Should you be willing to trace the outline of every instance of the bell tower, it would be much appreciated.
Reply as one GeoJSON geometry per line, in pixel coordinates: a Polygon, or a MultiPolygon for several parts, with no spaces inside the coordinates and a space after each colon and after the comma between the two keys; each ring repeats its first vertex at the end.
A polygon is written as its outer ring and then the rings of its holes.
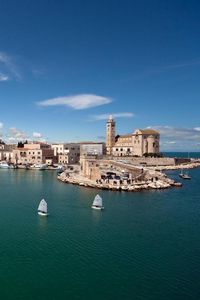
{"type": "Polygon", "coordinates": [[[112,115],[110,115],[106,125],[106,151],[107,155],[112,155],[112,147],[114,146],[115,142],[115,122],[112,117],[112,115]]]}

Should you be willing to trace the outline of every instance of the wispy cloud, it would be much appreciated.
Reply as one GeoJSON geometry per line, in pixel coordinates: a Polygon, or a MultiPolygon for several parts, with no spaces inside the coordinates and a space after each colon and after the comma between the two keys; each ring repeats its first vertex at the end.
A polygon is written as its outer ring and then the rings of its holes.
{"type": "Polygon", "coordinates": [[[181,128],[170,126],[149,126],[149,128],[153,128],[159,131],[161,135],[162,136],[166,138],[171,138],[176,139],[187,140],[200,141],[200,129],[199,127],[191,128],[181,128]]]}
{"type": "Polygon", "coordinates": [[[40,138],[38,139],[42,138],[42,134],[38,132],[33,132],[33,135],[32,133],[33,138],[40,138]]]}
{"type": "Polygon", "coordinates": [[[177,69],[188,67],[200,65],[200,60],[199,58],[194,60],[188,61],[187,61],[179,63],[169,64],[165,66],[163,66],[162,70],[166,70],[177,69]]]}
{"type": "Polygon", "coordinates": [[[122,112],[118,113],[108,113],[104,114],[94,115],[90,117],[90,121],[96,121],[107,120],[111,114],[112,116],[112,117],[116,119],[117,118],[130,118],[134,117],[134,114],[129,112],[122,112]]]}
{"type": "Polygon", "coordinates": [[[46,142],[46,140],[43,135],[42,133],[34,131],[32,134],[28,133],[23,130],[19,129],[15,127],[11,127],[4,130],[4,135],[3,133],[4,125],[1,121],[0,123],[0,138],[3,138],[4,141],[8,143],[16,143],[20,141],[24,141],[26,140],[31,141],[36,140],[42,142],[46,142]]]}
{"type": "Polygon", "coordinates": [[[161,147],[164,149],[178,149],[182,151],[190,149],[197,150],[197,148],[200,142],[200,127],[189,128],[185,128],[169,126],[150,126],[147,128],[152,128],[159,131],[160,132],[161,142],[161,147]]]}
{"type": "Polygon", "coordinates": [[[11,141],[16,142],[22,140],[24,140],[28,138],[28,135],[23,131],[19,130],[15,127],[10,127],[12,128],[9,128],[8,136],[8,140],[11,141]]]}
{"type": "Polygon", "coordinates": [[[199,66],[200,64],[200,59],[199,58],[192,60],[188,61],[184,61],[179,63],[174,63],[158,66],[160,67],[150,69],[146,71],[146,74],[153,74],[165,72],[173,70],[186,68],[194,66],[199,66]]]}
{"type": "Polygon", "coordinates": [[[126,78],[122,78],[121,81],[139,80],[150,77],[151,76],[157,75],[168,72],[172,72],[176,70],[180,70],[193,67],[197,67],[200,66],[200,58],[196,58],[196,59],[185,61],[180,62],[176,63],[170,63],[157,66],[150,66],[140,72],[136,73],[131,76],[126,78]]]}
{"type": "Polygon", "coordinates": [[[196,131],[200,131],[200,127],[195,127],[194,130],[196,131]]]}
{"type": "Polygon", "coordinates": [[[59,97],[38,102],[36,103],[40,106],[67,106],[72,108],[76,110],[79,110],[86,109],[107,104],[111,103],[113,101],[109,98],[100,96],[92,94],[78,94],[80,95],[75,95],[63,97],[59,97]]]}
{"type": "MultiPolygon", "coordinates": [[[[18,69],[18,68],[15,63],[13,58],[7,54],[3,52],[0,52],[0,65],[2,65],[6,70],[8,72],[17,80],[20,80],[21,79],[21,75],[18,69]]],[[[6,76],[5,74],[4,76],[6,76]]]]}
{"type": "Polygon", "coordinates": [[[44,68],[40,67],[42,68],[33,68],[31,71],[32,73],[35,78],[40,78],[45,76],[47,72],[47,70],[43,67],[44,68]]]}
{"type": "Polygon", "coordinates": [[[0,73],[0,82],[8,81],[9,80],[9,76],[4,74],[0,73]]]}

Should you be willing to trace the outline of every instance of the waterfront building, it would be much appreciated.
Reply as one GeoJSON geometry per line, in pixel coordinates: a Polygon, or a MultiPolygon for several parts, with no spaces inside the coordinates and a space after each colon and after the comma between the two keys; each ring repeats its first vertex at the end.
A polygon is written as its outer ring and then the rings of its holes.
{"type": "Polygon", "coordinates": [[[159,143],[160,145],[160,135],[158,131],[151,129],[136,129],[132,134],[124,135],[115,135],[115,130],[116,132],[115,126],[116,124],[111,115],[107,121],[106,128],[106,151],[107,155],[120,156],[142,156],[146,154],[153,154],[151,155],[159,154],[160,150],[159,143]]]}
{"type": "Polygon", "coordinates": [[[105,143],[101,142],[81,142],[80,145],[80,155],[94,155],[103,156],[101,155],[105,154],[105,143]]]}
{"type": "Polygon", "coordinates": [[[78,143],[59,143],[57,144],[52,144],[51,146],[52,150],[53,148],[54,154],[57,158],[59,164],[75,164],[79,163],[80,157],[80,144],[78,143]]]}
{"type": "Polygon", "coordinates": [[[10,162],[13,156],[13,149],[17,148],[16,147],[16,145],[11,144],[7,144],[1,140],[0,141],[0,160],[10,162]]]}
{"type": "Polygon", "coordinates": [[[45,143],[37,142],[34,142],[30,143],[25,143],[23,147],[17,147],[17,148],[13,150],[13,153],[12,162],[16,164],[40,164],[42,163],[53,164],[55,161],[54,151],[52,150],[50,145],[45,143]]]}
{"type": "Polygon", "coordinates": [[[0,138],[0,150],[4,150],[5,146],[5,144],[0,138]]]}

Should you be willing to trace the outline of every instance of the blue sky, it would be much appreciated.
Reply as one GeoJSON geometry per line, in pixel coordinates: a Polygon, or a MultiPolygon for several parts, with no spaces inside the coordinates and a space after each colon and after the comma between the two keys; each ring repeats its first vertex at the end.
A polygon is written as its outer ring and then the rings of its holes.
{"type": "Polygon", "coordinates": [[[102,140],[105,135],[105,124],[107,115],[113,114],[117,122],[117,134],[129,133],[138,128],[154,127],[160,131],[162,140],[161,151],[167,150],[200,151],[200,82],[200,1],[173,0],[163,1],[158,0],[128,1],[107,0],[41,1],[12,1],[0,0],[0,134],[5,141],[14,142],[24,138],[33,139],[43,139],[50,141],[102,140]]]}

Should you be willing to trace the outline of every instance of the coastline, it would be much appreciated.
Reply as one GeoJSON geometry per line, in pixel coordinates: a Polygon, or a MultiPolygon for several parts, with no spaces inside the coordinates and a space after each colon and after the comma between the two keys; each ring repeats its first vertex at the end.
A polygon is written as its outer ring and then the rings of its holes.
{"type": "Polygon", "coordinates": [[[133,179],[130,183],[128,180],[118,183],[113,180],[104,181],[98,180],[93,180],[85,177],[77,172],[71,172],[70,174],[65,171],[57,176],[57,179],[65,183],[77,185],[85,187],[94,188],[103,190],[120,191],[135,192],[147,190],[158,189],[165,189],[173,187],[181,187],[183,182],[177,182],[166,175],[163,171],[172,170],[191,169],[200,167],[200,161],[193,161],[193,162],[172,166],[167,166],[145,167],[143,171],[147,174],[146,179],[140,180],[135,180],[133,179]]]}
{"type": "Polygon", "coordinates": [[[112,181],[107,183],[103,182],[102,183],[96,182],[95,181],[84,177],[79,175],[74,175],[74,174],[70,176],[65,174],[65,172],[64,172],[57,176],[57,179],[65,183],[70,184],[86,187],[104,190],[118,191],[135,192],[147,190],[158,189],[165,189],[173,187],[181,187],[182,183],[174,181],[176,180],[171,179],[164,174],[156,171],[153,171],[153,175],[152,179],[138,181],[134,181],[130,183],[117,184],[113,184],[113,182],[112,181]]]}

